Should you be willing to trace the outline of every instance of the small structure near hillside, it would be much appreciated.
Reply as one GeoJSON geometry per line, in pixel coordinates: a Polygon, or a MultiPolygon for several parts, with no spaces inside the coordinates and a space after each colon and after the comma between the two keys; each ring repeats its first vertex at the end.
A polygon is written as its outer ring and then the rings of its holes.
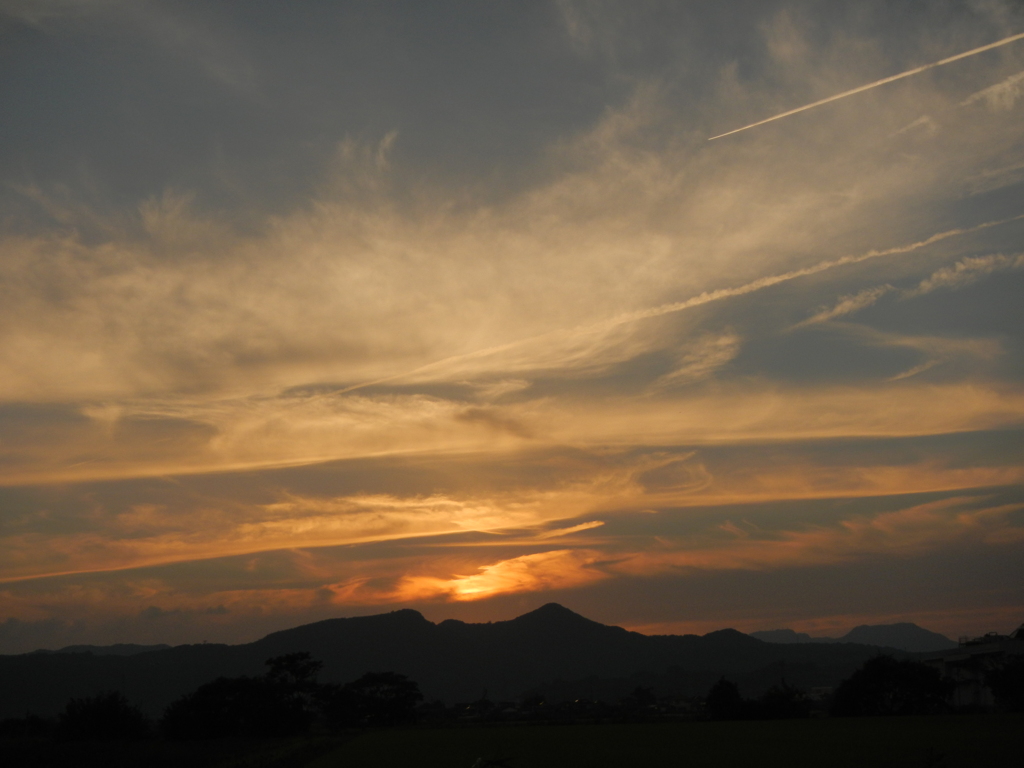
{"type": "Polygon", "coordinates": [[[990,672],[1001,667],[1014,657],[1024,656],[1024,623],[1008,636],[992,632],[976,638],[961,637],[957,649],[930,655],[922,661],[937,669],[945,676],[953,680],[956,684],[951,703],[955,708],[990,709],[996,704],[993,693],[987,682],[987,677],[990,672]]]}

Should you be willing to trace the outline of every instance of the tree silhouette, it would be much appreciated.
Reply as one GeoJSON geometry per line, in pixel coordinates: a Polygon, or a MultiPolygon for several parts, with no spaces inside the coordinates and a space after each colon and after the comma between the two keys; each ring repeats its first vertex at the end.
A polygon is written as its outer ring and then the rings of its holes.
{"type": "Polygon", "coordinates": [[[343,686],[318,683],[316,677],[323,665],[304,651],[271,658],[266,661],[268,671],[260,677],[219,678],[182,697],[166,708],[160,727],[167,738],[196,739],[230,736],[287,736],[303,732],[321,715],[336,725],[389,725],[413,721],[416,706],[423,699],[417,684],[394,672],[370,673],[343,686]]]}
{"type": "Polygon", "coordinates": [[[392,725],[412,721],[415,717],[415,707],[423,698],[417,684],[403,675],[392,672],[366,673],[356,680],[334,689],[326,705],[329,718],[338,724],[360,724],[377,726],[392,725]]]}
{"type": "Polygon", "coordinates": [[[868,661],[848,679],[842,682],[835,692],[832,714],[839,716],[931,714],[949,710],[947,699],[952,693],[955,686],[953,682],[941,676],[937,670],[922,663],[910,660],[897,660],[891,656],[881,655],[868,661]]]}
{"type": "Polygon", "coordinates": [[[723,677],[710,689],[706,699],[708,713],[711,718],[717,720],[739,719],[745,715],[745,703],[740,694],[737,685],[723,677]]]}
{"type": "Polygon", "coordinates": [[[657,698],[651,689],[637,686],[630,695],[631,703],[635,703],[637,707],[642,709],[647,708],[657,703],[657,698]]]}
{"type": "Polygon", "coordinates": [[[166,708],[160,727],[166,736],[177,739],[198,739],[261,734],[264,724],[276,730],[267,688],[262,680],[248,677],[229,678],[221,677],[174,701],[166,708]]]}
{"type": "Polygon", "coordinates": [[[144,737],[149,731],[149,722],[139,708],[130,704],[121,692],[112,691],[92,697],[74,698],[69,701],[58,719],[57,733],[62,738],[68,740],[97,740],[136,739],[144,737]]]}
{"type": "Polygon", "coordinates": [[[756,713],[758,717],[768,719],[802,718],[809,716],[810,704],[806,699],[803,691],[787,684],[784,679],[780,684],[770,687],[757,702],[756,713]]]}
{"type": "Polygon", "coordinates": [[[268,659],[265,663],[270,669],[266,674],[266,680],[291,687],[296,689],[311,688],[316,685],[316,677],[323,666],[323,662],[312,659],[310,652],[297,652],[268,659]]]}
{"type": "MultiPolygon", "coordinates": [[[[985,676],[985,682],[991,689],[997,705],[1000,709],[1011,712],[1024,712],[1024,656],[1015,656],[987,672],[985,676]]],[[[1023,632],[1019,629],[1018,634],[1023,632]]]]}
{"type": "Polygon", "coordinates": [[[305,731],[314,720],[321,696],[321,687],[314,678],[323,664],[304,652],[267,659],[268,672],[262,677],[218,678],[172,703],[165,712],[160,726],[167,737],[180,739],[211,738],[226,736],[289,736],[305,731]]]}

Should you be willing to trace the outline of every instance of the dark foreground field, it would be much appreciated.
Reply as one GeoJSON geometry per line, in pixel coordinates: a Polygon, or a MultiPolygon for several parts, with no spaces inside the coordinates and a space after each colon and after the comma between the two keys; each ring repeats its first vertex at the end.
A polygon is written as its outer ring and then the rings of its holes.
{"type": "Polygon", "coordinates": [[[768,722],[694,722],[674,724],[619,724],[423,730],[365,733],[337,751],[312,762],[312,768],[351,766],[471,768],[479,757],[515,768],[620,768],[624,766],[650,766],[794,768],[802,766],[838,768],[842,766],[938,766],[1019,767],[1024,764],[1024,716],[984,716],[976,717],[797,720],[768,722]]]}
{"type": "Polygon", "coordinates": [[[470,768],[474,766],[506,766],[512,768],[620,768],[624,766],[654,766],[779,768],[866,766],[912,768],[1020,768],[1024,763],[1024,715],[982,715],[970,716],[827,719],[735,722],[687,722],[672,724],[593,724],[387,729],[266,742],[225,741],[177,743],[152,740],[126,744],[82,743],[49,744],[18,740],[0,741],[0,762],[7,766],[57,767],[183,766],[201,768],[470,768]]]}

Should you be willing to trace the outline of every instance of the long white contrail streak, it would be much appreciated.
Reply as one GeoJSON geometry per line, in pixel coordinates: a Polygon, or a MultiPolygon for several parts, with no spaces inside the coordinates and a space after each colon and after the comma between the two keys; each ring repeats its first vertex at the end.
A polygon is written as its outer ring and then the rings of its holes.
{"type": "Polygon", "coordinates": [[[834,101],[937,67],[999,47],[1003,46],[1018,40],[1024,39],[1024,32],[1016,35],[928,64],[867,84],[785,112],[728,132],[709,138],[708,142],[721,138],[789,116],[834,101]]]}

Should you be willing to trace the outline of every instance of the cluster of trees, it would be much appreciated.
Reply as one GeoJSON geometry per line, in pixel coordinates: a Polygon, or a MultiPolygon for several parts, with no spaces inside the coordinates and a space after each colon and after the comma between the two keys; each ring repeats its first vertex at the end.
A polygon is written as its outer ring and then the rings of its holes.
{"type": "Polygon", "coordinates": [[[784,681],[770,688],[759,698],[755,700],[743,699],[736,684],[722,677],[711,689],[706,699],[708,717],[717,720],[752,719],[782,719],[808,717],[810,713],[811,703],[801,690],[789,685],[784,681]]]}
{"type": "Polygon", "coordinates": [[[183,739],[229,736],[287,736],[305,732],[317,719],[332,727],[393,725],[412,721],[415,717],[415,707],[423,699],[417,684],[404,676],[393,672],[369,673],[356,680],[343,685],[317,682],[316,677],[323,664],[306,653],[295,653],[269,659],[267,674],[256,677],[218,678],[174,702],[168,707],[160,724],[161,731],[168,737],[183,739]]]}
{"type": "Polygon", "coordinates": [[[693,714],[692,702],[673,697],[668,699],[658,697],[652,689],[637,685],[629,695],[620,698],[617,703],[590,698],[549,702],[543,694],[537,693],[526,696],[516,701],[491,701],[485,696],[473,702],[461,702],[446,707],[441,701],[419,707],[417,713],[420,722],[439,724],[450,723],[491,723],[508,722],[561,723],[607,721],[618,722],[647,721],[693,714]]]}
{"type": "Polygon", "coordinates": [[[1000,666],[987,671],[985,679],[987,685],[992,691],[997,706],[1004,711],[1015,712],[1024,712],[1024,656],[1016,656],[1000,666]]]}
{"type": "Polygon", "coordinates": [[[256,677],[219,678],[169,704],[158,724],[154,724],[119,692],[102,693],[96,696],[70,700],[55,723],[32,716],[0,723],[0,735],[25,736],[54,736],[63,740],[127,740],[145,738],[157,732],[170,739],[202,739],[226,737],[281,737],[302,734],[317,720],[327,727],[384,726],[412,722],[422,696],[416,683],[395,672],[370,673],[344,685],[317,682],[317,675],[323,665],[306,653],[295,653],[267,660],[268,672],[256,677]]]}
{"type": "MultiPolygon", "coordinates": [[[[832,716],[861,716],[914,715],[938,714],[952,711],[949,702],[956,684],[941,675],[938,670],[920,662],[881,655],[869,660],[834,690],[828,710],[832,716]]],[[[811,710],[811,703],[802,691],[783,683],[772,687],[758,700],[744,700],[734,683],[723,678],[710,689],[706,702],[708,714],[713,719],[765,719],[807,717],[811,710]]],[[[1014,690],[1020,695],[1020,681],[1014,683],[1010,676],[1024,674],[1024,666],[1017,662],[1016,666],[1006,665],[997,680],[1005,681],[1007,691],[1014,690]]]]}
{"type": "Polygon", "coordinates": [[[833,715],[841,716],[937,714],[950,711],[949,700],[955,690],[955,683],[941,675],[938,670],[923,663],[910,660],[897,660],[890,656],[880,655],[868,661],[836,689],[831,709],[833,715]]]}
{"type": "Polygon", "coordinates": [[[57,721],[57,735],[68,740],[78,740],[93,739],[104,740],[137,739],[145,737],[150,732],[150,723],[140,709],[130,704],[121,692],[109,692],[91,698],[71,699],[57,721]]]}
{"type": "Polygon", "coordinates": [[[131,705],[121,693],[112,691],[92,697],[71,699],[55,721],[34,715],[0,721],[0,736],[20,738],[57,738],[70,741],[85,740],[132,740],[148,736],[152,731],[152,725],[139,708],[131,705]]]}
{"type": "MultiPolygon", "coordinates": [[[[572,702],[562,705],[547,706],[542,697],[498,706],[484,699],[469,705],[418,707],[423,698],[416,683],[395,672],[369,673],[344,685],[317,682],[322,664],[307,653],[295,653],[268,659],[266,674],[253,677],[219,678],[170,703],[156,727],[118,691],[70,701],[55,722],[32,716],[0,722],[0,736],[56,737],[65,740],[96,739],[137,740],[158,732],[170,739],[188,740],[224,737],[289,736],[300,734],[317,722],[324,727],[386,726],[423,721],[515,719],[519,720],[640,719],[685,713],[657,699],[652,690],[639,687],[616,706],[596,702],[572,702]]],[[[827,710],[834,716],[916,715],[949,712],[954,683],[926,664],[882,655],[868,661],[834,691],[827,710]]],[[[783,681],[752,701],[742,697],[736,684],[722,677],[710,690],[705,701],[707,716],[717,720],[802,718],[825,706],[783,681]]],[[[1015,657],[987,673],[986,681],[1000,710],[1024,712],[1024,657],[1015,657]]]]}

